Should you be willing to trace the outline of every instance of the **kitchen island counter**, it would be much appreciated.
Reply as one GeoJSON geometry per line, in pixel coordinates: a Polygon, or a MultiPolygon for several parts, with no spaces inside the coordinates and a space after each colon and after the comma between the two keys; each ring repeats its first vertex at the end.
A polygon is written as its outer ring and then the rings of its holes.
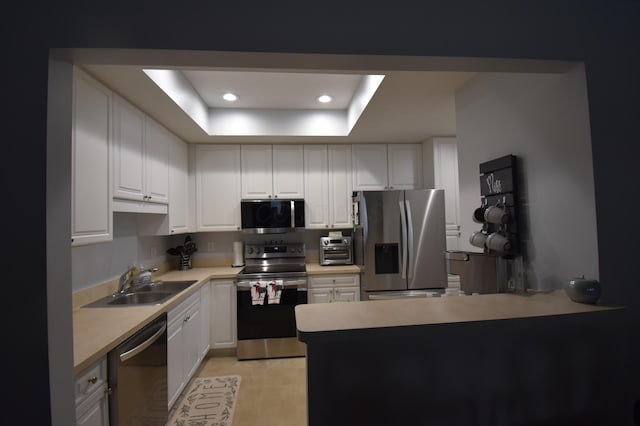
{"type": "Polygon", "coordinates": [[[627,391],[628,352],[623,342],[627,342],[626,309],[574,303],[561,291],[524,296],[509,294],[383,300],[359,302],[300,305],[295,308],[299,339],[307,344],[308,425],[399,424],[459,425],[537,425],[630,424],[632,402],[627,391]]]}
{"type": "Polygon", "coordinates": [[[459,296],[389,299],[351,304],[341,303],[300,305],[296,307],[296,320],[300,340],[304,341],[314,333],[348,330],[410,326],[507,319],[584,313],[610,310],[621,308],[575,303],[567,297],[564,291],[560,290],[552,292],[523,295],[509,294],[490,294],[470,296],[459,296]]]}

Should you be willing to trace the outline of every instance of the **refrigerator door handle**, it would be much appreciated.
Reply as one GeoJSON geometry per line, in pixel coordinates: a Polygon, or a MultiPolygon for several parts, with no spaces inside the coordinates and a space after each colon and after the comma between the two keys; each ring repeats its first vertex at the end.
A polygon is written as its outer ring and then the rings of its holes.
{"type": "Polygon", "coordinates": [[[406,220],[405,203],[403,199],[398,202],[400,211],[401,219],[401,264],[402,262],[401,271],[401,278],[406,280],[407,276],[406,270],[407,272],[407,224],[406,220]]]}
{"type": "Polygon", "coordinates": [[[414,246],[413,243],[413,239],[414,233],[412,219],[411,204],[408,198],[405,202],[406,206],[407,234],[408,234],[406,242],[407,252],[407,275],[408,279],[411,279],[413,275],[413,268],[411,267],[413,260],[413,255],[412,251],[414,246]]]}
{"type": "Polygon", "coordinates": [[[368,219],[367,206],[365,194],[361,192],[360,195],[361,205],[358,207],[362,214],[361,217],[361,221],[363,232],[363,239],[365,246],[368,239],[368,219]]]}

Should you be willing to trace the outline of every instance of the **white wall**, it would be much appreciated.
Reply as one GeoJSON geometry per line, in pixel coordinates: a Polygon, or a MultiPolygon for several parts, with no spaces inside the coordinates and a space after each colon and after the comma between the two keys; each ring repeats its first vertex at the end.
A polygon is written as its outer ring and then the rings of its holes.
{"type": "Polygon", "coordinates": [[[168,237],[160,236],[138,236],[138,215],[134,213],[114,213],[114,232],[113,241],[77,247],[72,247],[72,290],[75,291],[119,277],[126,269],[130,265],[134,262],[146,267],[151,267],[166,261],[166,251],[170,246],[168,237]]]}
{"type": "Polygon", "coordinates": [[[522,245],[527,273],[526,279],[529,288],[540,290],[559,288],[570,277],[583,275],[592,278],[598,278],[597,236],[590,132],[584,68],[581,64],[565,74],[523,74],[481,73],[456,93],[456,110],[461,209],[461,250],[480,251],[468,243],[470,234],[481,227],[471,219],[471,212],[480,205],[479,164],[509,154],[520,157],[520,181],[522,245]]]}

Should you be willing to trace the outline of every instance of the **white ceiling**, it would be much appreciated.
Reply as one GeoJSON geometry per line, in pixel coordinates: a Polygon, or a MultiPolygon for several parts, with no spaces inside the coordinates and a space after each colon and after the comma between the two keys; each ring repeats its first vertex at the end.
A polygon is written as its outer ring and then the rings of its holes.
{"type": "Polygon", "coordinates": [[[85,69],[117,93],[147,113],[185,141],[193,143],[411,143],[423,141],[432,136],[456,135],[455,108],[455,93],[478,72],[562,72],[570,66],[568,62],[463,58],[280,54],[227,52],[137,51],[78,49],[63,51],[69,60],[85,69]],[[238,108],[254,108],[301,109],[318,108],[309,99],[314,99],[322,88],[334,95],[343,107],[350,101],[355,85],[363,74],[381,74],[385,77],[348,136],[210,136],[198,125],[142,71],[149,68],[180,70],[211,109],[224,107],[217,98],[228,87],[239,95],[238,108]]]}

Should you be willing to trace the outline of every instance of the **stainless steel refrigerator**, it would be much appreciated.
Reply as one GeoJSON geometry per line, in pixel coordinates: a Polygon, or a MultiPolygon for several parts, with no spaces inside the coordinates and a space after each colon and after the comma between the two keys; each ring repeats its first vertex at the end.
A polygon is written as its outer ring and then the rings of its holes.
{"type": "Polygon", "coordinates": [[[447,288],[447,277],[444,253],[446,249],[444,198],[444,190],[427,189],[423,190],[365,191],[357,193],[355,208],[359,222],[354,230],[354,240],[355,262],[362,267],[361,280],[362,296],[364,300],[380,298],[419,296],[426,296],[429,290],[447,288]]]}

